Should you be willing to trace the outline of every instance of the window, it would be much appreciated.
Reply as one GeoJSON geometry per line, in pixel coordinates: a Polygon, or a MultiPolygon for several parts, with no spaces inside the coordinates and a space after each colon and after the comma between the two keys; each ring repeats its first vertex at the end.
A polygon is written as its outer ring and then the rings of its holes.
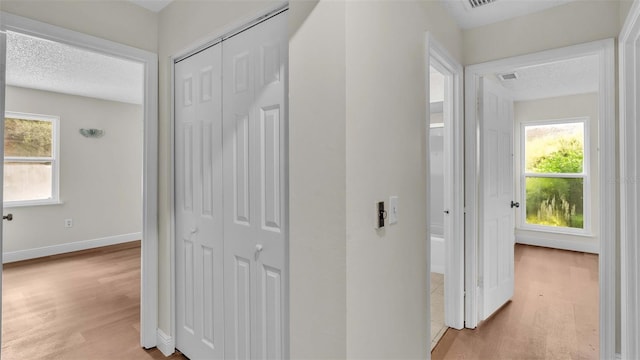
{"type": "Polygon", "coordinates": [[[586,213],[588,196],[588,165],[587,152],[585,152],[585,141],[586,119],[571,119],[562,121],[527,123],[523,124],[522,133],[522,142],[524,149],[522,183],[521,187],[524,192],[525,205],[523,213],[523,227],[559,230],[567,232],[586,232],[588,225],[586,213]]]}
{"type": "Polygon", "coordinates": [[[58,117],[52,116],[6,112],[5,116],[4,137],[4,207],[58,203],[58,161],[57,157],[58,141],[58,117]]]}

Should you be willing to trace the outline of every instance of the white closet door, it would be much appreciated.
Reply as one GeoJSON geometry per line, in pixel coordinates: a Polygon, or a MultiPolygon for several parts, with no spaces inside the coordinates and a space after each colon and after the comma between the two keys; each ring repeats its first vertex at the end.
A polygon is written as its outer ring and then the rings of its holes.
{"type": "Polygon", "coordinates": [[[287,22],[285,13],[257,25],[223,42],[223,88],[224,174],[224,203],[225,275],[226,339],[225,359],[282,359],[284,352],[285,328],[284,321],[287,277],[285,257],[287,224],[285,211],[286,177],[286,140],[287,118],[286,96],[287,72],[287,22]]]}
{"type": "Polygon", "coordinates": [[[175,69],[175,123],[176,255],[176,347],[191,359],[224,359],[223,245],[222,188],[221,51],[221,45],[216,45],[176,64],[175,69]]]}

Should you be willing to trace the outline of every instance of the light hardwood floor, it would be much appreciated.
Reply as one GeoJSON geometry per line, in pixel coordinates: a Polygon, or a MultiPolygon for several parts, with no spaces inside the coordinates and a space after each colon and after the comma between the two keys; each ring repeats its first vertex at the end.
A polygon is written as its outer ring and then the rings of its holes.
{"type": "MultiPolygon", "coordinates": [[[[3,319],[1,355],[3,360],[24,359],[62,359],[66,360],[87,359],[167,359],[156,349],[146,351],[139,346],[140,262],[140,242],[134,242],[81,252],[4,265],[3,274],[3,319]]],[[[186,359],[178,354],[170,359],[186,359]]]]}
{"type": "Polygon", "coordinates": [[[516,244],[515,255],[515,292],[513,300],[474,330],[465,329],[460,331],[449,329],[433,351],[431,359],[597,359],[599,350],[598,315],[598,255],[589,254],[516,244]]]}

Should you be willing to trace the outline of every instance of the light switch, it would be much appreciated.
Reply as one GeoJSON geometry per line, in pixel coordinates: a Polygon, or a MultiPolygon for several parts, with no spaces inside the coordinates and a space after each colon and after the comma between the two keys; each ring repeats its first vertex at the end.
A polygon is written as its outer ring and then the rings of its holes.
{"type": "Polygon", "coordinates": [[[398,222],[398,197],[396,196],[391,196],[389,199],[389,224],[394,224],[398,222]]]}

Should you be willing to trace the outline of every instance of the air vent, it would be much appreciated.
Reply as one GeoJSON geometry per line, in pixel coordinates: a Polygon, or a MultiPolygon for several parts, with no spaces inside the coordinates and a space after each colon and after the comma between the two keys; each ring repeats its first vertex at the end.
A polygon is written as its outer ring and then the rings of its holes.
{"type": "Polygon", "coordinates": [[[509,73],[499,74],[498,77],[503,81],[514,80],[518,79],[518,76],[516,72],[513,72],[509,73]]]}
{"type": "Polygon", "coordinates": [[[476,8],[482,6],[487,5],[496,1],[497,0],[468,0],[469,4],[470,4],[471,8],[476,8]]]}

